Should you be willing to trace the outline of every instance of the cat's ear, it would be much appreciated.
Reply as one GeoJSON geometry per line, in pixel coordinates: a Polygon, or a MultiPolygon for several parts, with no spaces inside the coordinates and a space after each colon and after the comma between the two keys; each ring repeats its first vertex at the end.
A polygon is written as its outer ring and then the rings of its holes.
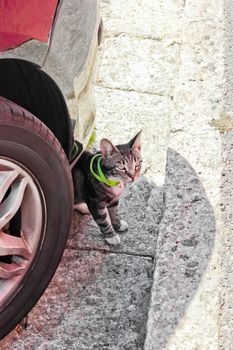
{"type": "Polygon", "coordinates": [[[100,143],[100,148],[103,158],[107,158],[113,154],[116,153],[120,152],[119,151],[108,139],[102,139],[100,143]]]}
{"type": "Polygon", "coordinates": [[[141,137],[142,129],[129,143],[129,147],[133,150],[137,150],[140,151],[141,149],[141,137]]]}

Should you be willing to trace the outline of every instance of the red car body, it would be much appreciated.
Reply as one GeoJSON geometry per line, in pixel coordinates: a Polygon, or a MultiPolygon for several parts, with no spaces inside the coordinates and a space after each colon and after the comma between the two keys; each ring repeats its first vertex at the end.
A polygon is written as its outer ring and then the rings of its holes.
{"type": "Polygon", "coordinates": [[[0,12],[1,16],[0,27],[0,51],[4,51],[20,45],[29,40],[34,39],[44,42],[48,42],[50,30],[55,16],[56,9],[58,4],[58,0],[36,0],[32,1],[24,0],[6,0],[0,2],[0,12]]]}

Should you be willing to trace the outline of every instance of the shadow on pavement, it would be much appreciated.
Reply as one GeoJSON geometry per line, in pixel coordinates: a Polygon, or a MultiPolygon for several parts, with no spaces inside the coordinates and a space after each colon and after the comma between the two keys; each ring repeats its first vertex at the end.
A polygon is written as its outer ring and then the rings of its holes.
{"type": "Polygon", "coordinates": [[[215,239],[215,220],[214,213],[203,186],[200,179],[201,173],[197,174],[188,162],[178,153],[172,149],[168,149],[167,163],[164,194],[165,201],[164,214],[160,224],[156,253],[156,264],[155,268],[151,304],[148,325],[148,332],[146,342],[146,349],[160,350],[165,349],[166,345],[183,315],[193,296],[197,290],[202,277],[208,265],[215,239]]]}
{"type": "Polygon", "coordinates": [[[97,226],[90,217],[74,213],[72,229],[65,253],[58,269],[52,281],[43,296],[34,309],[30,312],[28,320],[28,327],[19,334],[15,331],[8,335],[0,344],[0,348],[7,350],[20,350],[24,349],[47,350],[142,350],[146,334],[146,324],[153,276],[154,256],[158,235],[159,223],[162,217],[163,201],[163,191],[143,177],[138,182],[128,188],[122,201],[121,209],[122,215],[129,224],[129,231],[122,235],[122,245],[116,249],[105,244],[97,226]]]}
{"type": "Polygon", "coordinates": [[[14,331],[0,343],[1,348],[7,349],[64,350],[68,349],[91,350],[143,350],[146,332],[146,326],[150,297],[151,303],[146,350],[163,350],[197,289],[210,257],[215,237],[215,221],[214,214],[199,177],[189,163],[176,152],[169,148],[165,184],[165,191],[143,177],[133,186],[128,189],[122,202],[122,215],[129,223],[129,231],[123,236],[122,245],[117,251],[105,245],[96,225],[90,218],[74,213],[73,226],[67,247],[61,263],[51,283],[38,303],[29,315],[27,329],[18,334],[14,331]],[[154,263],[155,267],[153,291],[151,295],[152,275],[154,263]]]}
{"type": "Polygon", "coordinates": [[[71,249],[84,249],[117,252],[128,254],[142,255],[154,258],[157,242],[159,225],[163,212],[163,188],[157,186],[152,182],[142,176],[137,182],[127,187],[124,196],[121,201],[120,210],[122,219],[126,220],[129,226],[129,230],[126,232],[121,234],[122,242],[119,247],[110,246],[105,243],[103,238],[97,225],[89,215],[80,215],[78,212],[74,213],[73,226],[70,237],[68,241],[67,247],[71,249]]]}

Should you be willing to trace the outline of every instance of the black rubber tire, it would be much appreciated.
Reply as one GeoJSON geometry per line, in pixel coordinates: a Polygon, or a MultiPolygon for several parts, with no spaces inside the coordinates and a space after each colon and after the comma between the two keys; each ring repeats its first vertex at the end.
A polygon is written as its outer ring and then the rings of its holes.
{"type": "Polygon", "coordinates": [[[13,102],[21,106],[34,115],[46,125],[56,137],[62,146],[66,154],[67,158],[69,158],[73,143],[71,122],[64,98],[59,88],[53,80],[49,76],[33,63],[18,59],[2,59],[0,62],[0,75],[1,79],[0,86],[0,96],[4,97],[13,102]]]}
{"type": "Polygon", "coordinates": [[[50,130],[39,120],[30,113],[12,102],[0,97],[0,157],[6,157],[11,160],[16,162],[33,176],[42,189],[47,211],[47,218],[46,227],[38,245],[36,253],[30,267],[11,297],[0,309],[0,340],[20,322],[36,303],[49,283],[58,265],[65,247],[69,232],[71,222],[73,206],[73,190],[72,179],[68,161],[62,147],[50,130]]]}

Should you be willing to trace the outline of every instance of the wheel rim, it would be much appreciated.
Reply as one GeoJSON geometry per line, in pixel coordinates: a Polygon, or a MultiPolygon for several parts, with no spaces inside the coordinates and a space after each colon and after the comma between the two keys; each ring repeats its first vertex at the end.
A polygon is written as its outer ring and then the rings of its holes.
{"type": "Polygon", "coordinates": [[[0,158],[0,308],[11,298],[13,294],[20,286],[29,268],[34,260],[45,230],[46,220],[46,208],[43,193],[41,188],[30,172],[21,165],[10,159],[0,158]]]}

